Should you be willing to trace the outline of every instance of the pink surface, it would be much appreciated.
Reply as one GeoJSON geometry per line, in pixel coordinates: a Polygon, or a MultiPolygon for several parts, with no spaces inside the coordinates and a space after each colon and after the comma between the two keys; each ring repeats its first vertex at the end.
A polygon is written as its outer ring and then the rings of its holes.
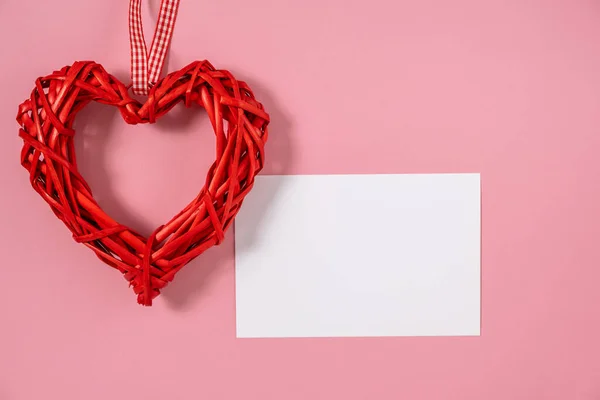
{"type": "MultiPolygon", "coordinates": [[[[43,1],[4,0],[0,4],[1,67],[0,128],[2,287],[0,299],[0,399],[317,399],[600,399],[600,320],[599,305],[600,163],[595,158],[600,145],[600,7],[596,1],[446,0],[182,1],[168,68],[174,70],[193,60],[206,58],[251,83],[273,117],[266,173],[343,173],[482,172],[482,336],[478,338],[424,338],[235,340],[234,320],[233,237],[188,266],[150,309],[139,306],[123,278],[97,260],[89,250],[73,242],[68,232],[29,186],[27,172],[18,165],[20,146],[14,117],[17,105],[29,94],[35,78],[78,59],[95,59],[124,80],[128,75],[127,2],[120,0],[90,1],[63,0],[43,1]]],[[[197,192],[213,153],[210,126],[204,114],[180,110],[151,127],[128,127],[114,111],[96,105],[83,112],[77,123],[81,168],[103,206],[116,217],[145,232],[168,219],[197,192]]],[[[157,12],[157,0],[145,5],[146,15],[157,12]]]]}

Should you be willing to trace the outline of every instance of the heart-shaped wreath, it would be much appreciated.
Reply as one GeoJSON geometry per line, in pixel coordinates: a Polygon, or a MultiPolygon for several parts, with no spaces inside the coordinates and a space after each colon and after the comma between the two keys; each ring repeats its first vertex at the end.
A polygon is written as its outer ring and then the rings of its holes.
{"type": "MultiPolygon", "coordinates": [[[[122,272],[143,305],[151,305],[152,301],[183,266],[212,246],[220,243],[253,184],[255,175],[262,169],[269,117],[246,84],[237,80],[227,71],[217,70],[207,61],[196,61],[152,84],[146,101],[142,103],[128,95],[129,88],[94,62],[77,62],[50,75],[37,79],[30,98],[20,105],[17,117],[24,146],[21,153],[21,163],[29,172],[32,186],[49,205],[54,213],[71,231],[75,240],[92,249],[101,260],[122,272]],[[94,199],[90,187],[78,171],[75,152],[73,123],[77,113],[92,101],[117,107],[125,121],[130,124],[153,123],[182,101],[187,108],[197,103],[206,110],[216,136],[216,159],[208,171],[205,185],[191,202],[167,223],[157,229],[147,238],[114,220],[104,212],[94,199]]],[[[132,8],[139,11],[139,0],[132,0],[132,8]]],[[[162,8],[168,6],[174,0],[163,0],[162,8]]],[[[173,17],[165,23],[175,22],[173,17]]]]}

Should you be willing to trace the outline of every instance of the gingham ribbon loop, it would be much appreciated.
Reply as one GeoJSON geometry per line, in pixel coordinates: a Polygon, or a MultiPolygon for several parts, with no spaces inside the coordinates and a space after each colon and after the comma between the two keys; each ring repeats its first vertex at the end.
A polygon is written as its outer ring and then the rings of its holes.
{"type": "Polygon", "coordinates": [[[147,95],[151,87],[158,79],[162,70],[165,58],[170,45],[179,4],[179,0],[162,0],[156,28],[149,54],[148,53],[142,27],[141,10],[141,4],[142,0],[130,0],[129,17],[129,29],[131,53],[131,74],[134,94],[147,95]]]}

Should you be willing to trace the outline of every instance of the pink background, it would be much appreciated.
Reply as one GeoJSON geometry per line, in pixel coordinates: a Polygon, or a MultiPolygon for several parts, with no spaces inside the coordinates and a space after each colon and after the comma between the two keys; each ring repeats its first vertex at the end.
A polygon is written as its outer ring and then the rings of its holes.
{"type": "MultiPolygon", "coordinates": [[[[20,147],[15,119],[17,105],[30,93],[35,78],[79,59],[94,59],[125,81],[128,75],[127,0],[58,0],[46,1],[4,0],[0,2],[1,65],[0,70],[0,180],[1,184],[0,399],[109,399],[489,399],[600,399],[600,250],[600,162],[596,159],[600,145],[600,5],[597,1],[467,0],[306,0],[302,1],[182,0],[168,67],[172,71],[195,59],[207,59],[248,82],[273,116],[266,173],[367,173],[482,172],[482,336],[477,338],[395,338],[236,340],[234,321],[233,237],[193,262],[149,309],[138,306],[124,279],[71,239],[70,234],[29,186],[27,172],[18,164],[20,147]]],[[[213,153],[213,138],[204,113],[178,109],[154,126],[130,127],[112,110],[95,104],[81,114],[76,124],[80,164],[99,201],[114,217],[146,233],[167,220],[198,191],[213,153]]],[[[145,2],[146,28],[151,28],[159,0],[145,2]]]]}

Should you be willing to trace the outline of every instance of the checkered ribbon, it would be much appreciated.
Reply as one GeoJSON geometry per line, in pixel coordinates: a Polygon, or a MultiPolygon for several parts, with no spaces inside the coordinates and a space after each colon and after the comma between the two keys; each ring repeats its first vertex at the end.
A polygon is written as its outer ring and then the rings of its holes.
{"type": "Polygon", "coordinates": [[[129,29],[131,52],[131,74],[134,94],[147,95],[151,87],[158,79],[162,70],[164,62],[171,40],[176,17],[179,5],[179,0],[162,0],[157,24],[149,54],[148,53],[142,27],[141,12],[141,4],[142,0],[130,0],[129,19],[129,29]]]}

